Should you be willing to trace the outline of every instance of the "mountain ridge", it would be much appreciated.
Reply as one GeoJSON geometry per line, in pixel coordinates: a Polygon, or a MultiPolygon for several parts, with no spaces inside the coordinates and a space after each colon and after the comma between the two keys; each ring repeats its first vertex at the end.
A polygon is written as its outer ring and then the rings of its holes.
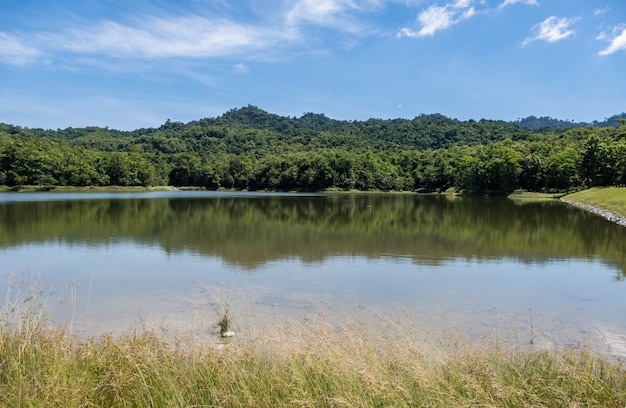
{"type": "MultiPolygon", "coordinates": [[[[565,120],[544,116],[539,117],[532,115],[512,121],[482,118],[479,120],[471,119],[463,121],[439,113],[421,114],[412,118],[395,118],[391,119],[371,118],[364,120],[343,120],[330,118],[323,113],[305,112],[300,117],[279,115],[250,104],[239,108],[233,108],[217,116],[201,118],[187,122],[173,121],[169,119],[163,124],[158,127],[139,128],[132,130],[117,130],[113,128],[96,126],[76,127],[70,127],[55,130],[88,129],[103,129],[116,132],[130,134],[143,134],[152,133],[158,130],[169,129],[175,130],[190,125],[208,126],[233,125],[248,125],[254,128],[269,129],[281,132],[291,127],[316,131],[335,131],[346,125],[379,123],[396,124],[416,121],[458,124],[485,122],[516,125],[521,128],[536,131],[544,129],[561,130],[579,127],[616,127],[620,125],[617,119],[626,118],[626,112],[610,116],[601,121],[595,120],[591,122],[576,122],[572,120],[565,120]]],[[[16,124],[0,123],[5,126],[29,129],[16,124]]],[[[32,130],[52,131],[54,129],[30,128],[32,130]]]]}

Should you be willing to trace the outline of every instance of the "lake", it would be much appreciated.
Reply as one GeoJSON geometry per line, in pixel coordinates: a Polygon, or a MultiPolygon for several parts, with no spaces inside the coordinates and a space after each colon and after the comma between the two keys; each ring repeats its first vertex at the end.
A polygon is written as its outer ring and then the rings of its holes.
{"type": "Polygon", "coordinates": [[[36,285],[54,323],[77,334],[89,336],[107,332],[120,335],[135,327],[152,329],[162,327],[174,333],[190,330],[211,331],[226,306],[236,317],[237,328],[275,319],[305,319],[309,316],[372,316],[393,319],[397,315],[440,335],[453,331],[475,338],[493,336],[521,342],[565,345],[597,341],[611,354],[626,355],[626,229],[587,212],[557,201],[515,201],[510,199],[398,194],[289,194],[208,192],[154,192],[142,193],[0,193],[0,272],[7,277],[0,282],[0,288],[5,295],[4,311],[36,285]]]}

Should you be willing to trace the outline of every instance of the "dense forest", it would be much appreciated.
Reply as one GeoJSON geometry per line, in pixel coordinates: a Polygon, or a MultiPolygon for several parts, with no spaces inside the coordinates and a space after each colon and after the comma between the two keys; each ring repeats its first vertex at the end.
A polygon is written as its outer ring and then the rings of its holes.
{"type": "Polygon", "coordinates": [[[515,122],[484,120],[459,121],[439,114],[423,115],[410,119],[351,121],[333,120],[322,114],[307,113],[298,118],[275,115],[253,106],[230,110],[221,116],[184,123],[167,120],[161,127],[124,131],[95,127],[46,130],[0,124],[0,185],[15,187],[26,185],[47,186],[151,186],[155,185],[198,186],[209,189],[288,190],[315,191],[331,189],[360,190],[442,191],[452,188],[470,194],[505,194],[520,189],[531,191],[566,191],[585,187],[626,184],[626,115],[622,114],[592,125],[580,124],[564,127],[550,118],[529,118],[515,122]],[[536,125],[540,119],[548,126],[536,125]]]}
{"type": "Polygon", "coordinates": [[[549,117],[539,117],[531,116],[521,119],[516,122],[520,127],[533,130],[550,129],[554,130],[559,129],[567,129],[577,127],[595,126],[598,127],[616,127],[620,125],[620,119],[626,118],[626,114],[622,113],[621,115],[615,115],[606,119],[602,122],[594,121],[590,123],[561,120],[549,117]]]}

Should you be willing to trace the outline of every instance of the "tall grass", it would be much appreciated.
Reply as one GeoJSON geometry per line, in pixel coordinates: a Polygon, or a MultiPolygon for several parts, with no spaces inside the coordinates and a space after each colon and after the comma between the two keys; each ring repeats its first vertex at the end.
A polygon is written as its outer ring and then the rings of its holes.
{"type": "Polygon", "coordinates": [[[376,407],[624,407],[626,403],[626,371],[621,361],[600,356],[585,348],[544,350],[529,348],[507,348],[494,343],[477,344],[457,338],[445,342],[417,340],[410,331],[393,324],[336,319],[331,322],[323,316],[303,322],[279,321],[245,333],[222,346],[213,332],[198,333],[174,339],[151,331],[133,331],[118,337],[106,335],[83,340],[64,331],[52,328],[38,309],[42,303],[21,299],[4,304],[0,327],[0,406],[13,407],[376,407]]]}

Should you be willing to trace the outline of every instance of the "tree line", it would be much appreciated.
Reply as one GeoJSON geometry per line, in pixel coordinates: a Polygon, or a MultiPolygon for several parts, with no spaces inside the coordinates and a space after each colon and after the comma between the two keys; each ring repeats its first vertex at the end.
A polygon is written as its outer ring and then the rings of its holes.
{"type": "Polygon", "coordinates": [[[155,185],[200,186],[209,189],[287,190],[316,191],[331,189],[353,190],[443,191],[451,187],[470,194],[506,194],[518,189],[541,192],[564,191],[593,186],[626,184],[626,126],[621,118],[615,127],[588,126],[554,130],[544,129],[533,131],[508,122],[483,120],[462,122],[439,115],[421,115],[412,120],[337,121],[318,114],[305,114],[297,119],[270,114],[256,107],[249,106],[230,111],[219,117],[185,123],[168,121],[160,127],[127,132],[98,127],[43,130],[0,124],[0,185],[81,186],[151,186],[155,185]]]}

